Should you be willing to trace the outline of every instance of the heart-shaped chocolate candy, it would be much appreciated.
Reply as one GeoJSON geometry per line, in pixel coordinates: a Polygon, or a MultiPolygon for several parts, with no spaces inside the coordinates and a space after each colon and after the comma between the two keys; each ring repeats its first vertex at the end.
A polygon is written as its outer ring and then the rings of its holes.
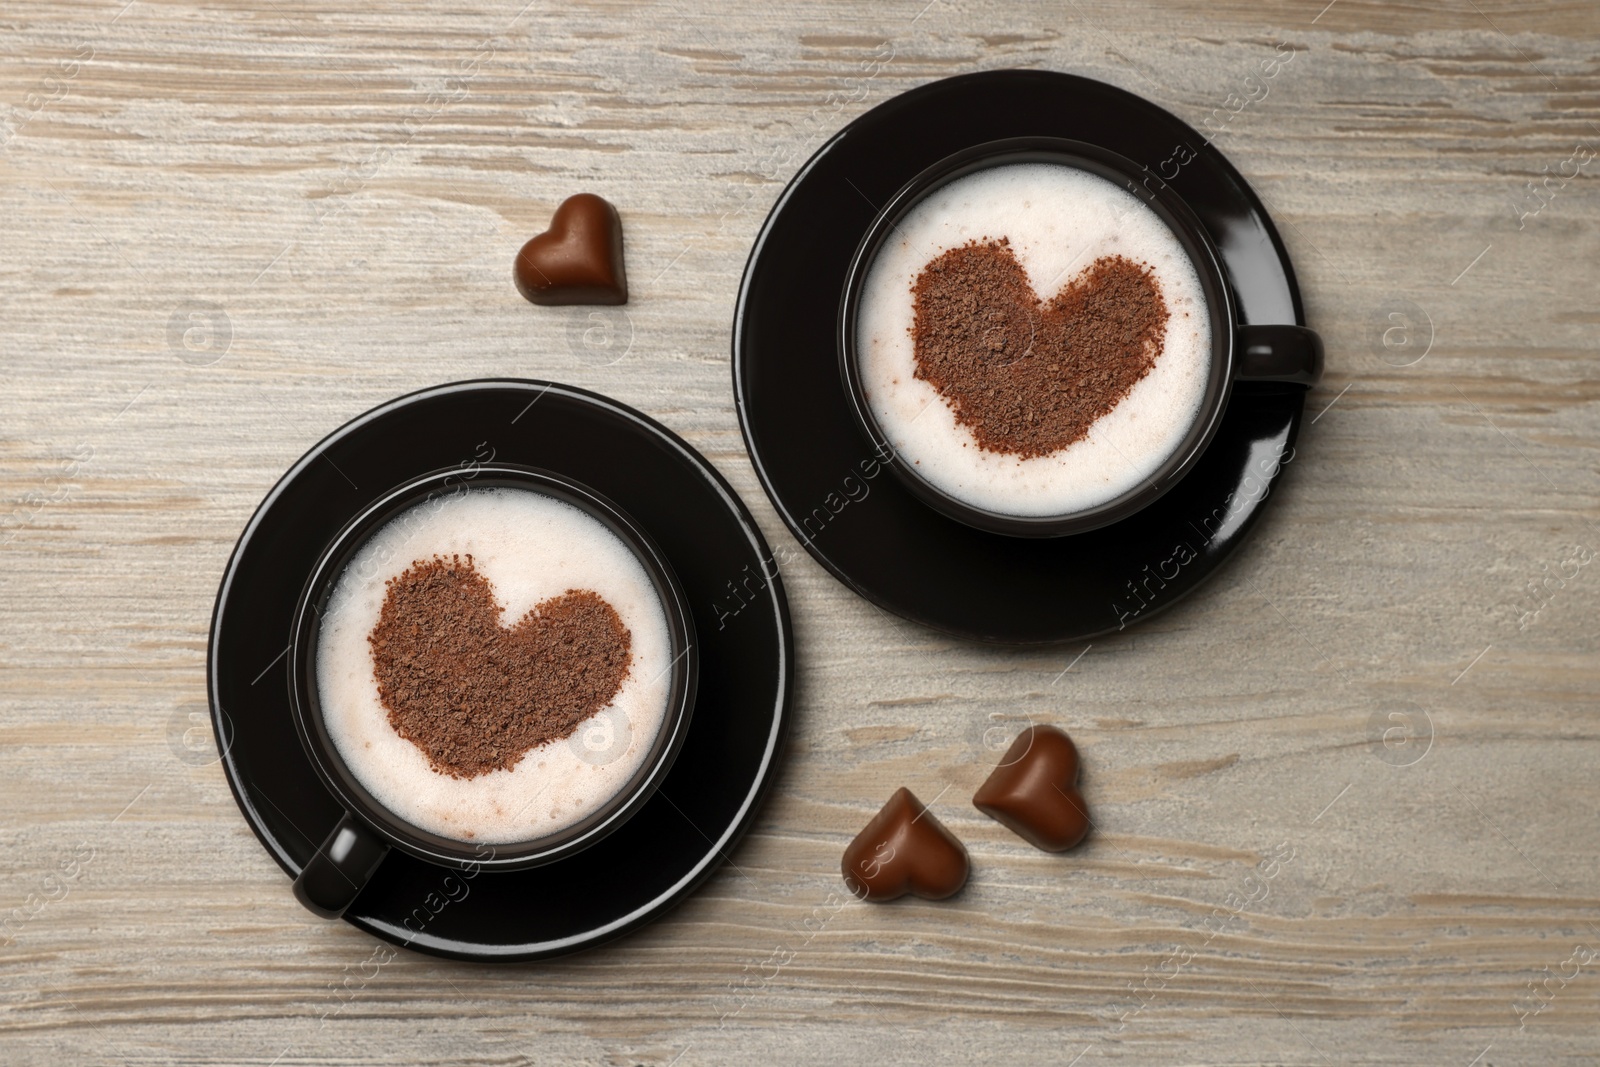
{"type": "Polygon", "coordinates": [[[1077,845],[1087,834],[1091,825],[1086,805],[1079,790],[1080,761],[1076,747],[1068,735],[1054,726],[1031,726],[1018,735],[998,765],[974,796],[974,805],[1039,848],[1049,851],[1063,851],[1077,845]]]}
{"type": "Polygon", "coordinates": [[[1030,458],[1054,453],[1085,437],[1093,423],[1112,410],[1151,369],[1162,349],[1169,313],[1159,283],[1150,269],[1121,256],[1101,256],[1045,303],[1040,300],[1006,239],[971,242],[943,253],[926,265],[913,283],[915,376],[933,385],[984,450],[1030,458]]]}
{"type": "Polygon", "coordinates": [[[627,301],[621,220],[614,206],[595,194],[577,194],[565,200],[556,210],[549,229],[528,241],[521,249],[515,261],[514,281],[525,299],[540,305],[584,304],[597,305],[620,305],[627,301]]]}
{"type": "Polygon", "coordinates": [[[379,620],[369,636],[379,694],[394,730],[421,749],[435,770],[461,779],[513,767],[531,748],[572,735],[579,725],[613,701],[631,665],[631,634],[613,607],[593,590],[571,590],[538,604],[508,629],[500,624],[502,612],[488,580],[474,569],[471,555],[419,561],[389,582],[379,620]]]}
{"type": "Polygon", "coordinates": [[[907,788],[900,788],[844,851],[842,870],[847,888],[860,899],[877,902],[892,900],[909,893],[930,900],[941,900],[954,894],[966,883],[970,867],[966,849],[907,788]]]}

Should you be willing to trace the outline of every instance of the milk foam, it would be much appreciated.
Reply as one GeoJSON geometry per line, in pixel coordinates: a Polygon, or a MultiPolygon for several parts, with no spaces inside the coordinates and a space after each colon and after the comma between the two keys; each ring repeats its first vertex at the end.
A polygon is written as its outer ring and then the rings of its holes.
{"type": "Polygon", "coordinates": [[[1134,489],[1175,452],[1198,415],[1211,369],[1211,327],[1198,272],[1172,232],[1155,212],[1127,190],[1095,174],[1060,164],[1018,163],[987,168],[939,187],[911,209],[876,253],[864,284],[857,324],[858,368],[869,406],[899,457],[935,487],[974,507],[1015,516],[1064,516],[1110,501],[1134,489]],[[1152,269],[1170,313],[1162,349],[1151,371],[1079,441],[1050,455],[1026,459],[981,449],[971,431],[957,422],[953,410],[932,385],[915,377],[912,286],[921,270],[937,256],[971,241],[1006,238],[1039,297],[1047,302],[1100,256],[1120,255],[1152,269]]]}
{"type": "Polygon", "coordinates": [[[334,589],[322,619],[316,655],[316,677],[324,721],[338,753],[361,784],[387,809],[417,827],[458,840],[496,844],[531,840],[571,827],[615,796],[642,764],[665,721],[673,655],[666,613],[648,573],[629,547],[599,521],[565,502],[526,489],[476,489],[415,505],[378,530],[349,562],[334,589]],[[434,770],[420,749],[393,730],[380,699],[368,636],[379,619],[388,581],[421,559],[471,553],[476,570],[490,582],[508,628],[541,602],[574,588],[593,590],[610,603],[631,633],[632,665],[615,699],[568,738],[530,749],[514,767],[460,780],[434,770]]]}

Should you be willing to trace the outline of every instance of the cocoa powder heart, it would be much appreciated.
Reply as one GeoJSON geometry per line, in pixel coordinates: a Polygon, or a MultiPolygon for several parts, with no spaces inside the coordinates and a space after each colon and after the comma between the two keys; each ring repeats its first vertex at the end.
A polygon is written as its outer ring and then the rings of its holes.
{"type": "Polygon", "coordinates": [[[623,255],[623,237],[621,219],[614,205],[594,194],[580,193],[566,199],[555,211],[549,229],[526,242],[516,258],[513,278],[518,289],[528,301],[543,305],[583,304],[598,305],[626,304],[627,292],[623,255]]]}
{"type": "Polygon", "coordinates": [[[842,871],[847,888],[860,899],[877,902],[892,900],[909,893],[932,901],[947,898],[961,889],[969,876],[969,859],[965,848],[908,789],[901,787],[891,797],[888,802],[848,846],[842,858],[842,871]]]}
{"type": "Polygon", "coordinates": [[[530,749],[571,735],[581,723],[609,704],[619,691],[631,665],[631,634],[613,607],[595,591],[572,589],[538,604],[508,629],[500,623],[503,612],[490,585],[468,556],[420,560],[389,582],[379,619],[369,636],[379,694],[393,728],[422,751],[436,771],[461,779],[515,766],[530,749]]]}
{"type": "Polygon", "coordinates": [[[1080,843],[1092,827],[1086,804],[1078,787],[1081,766],[1077,749],[1068,734],[1053,726],[1031,726],[1018,735],[993,772],[973,797],[974,806],[1040,848],[1049,851],[1064,851],[1080,843]]]}
{"type": "Polygon", "coordinates": [[[1086,436],[1091,425],[1114,408],[1151,369],[1160,353],[1169,313],[1160,285],[1150,269],[1121,256],[1099,257],[1047,302],[1039,298],[1006,239],[973,241],[942,253],[926,265],[913,282],[915,376],[932,384],[984,450],[1030,458],[1056,453],[1086,436]]]}

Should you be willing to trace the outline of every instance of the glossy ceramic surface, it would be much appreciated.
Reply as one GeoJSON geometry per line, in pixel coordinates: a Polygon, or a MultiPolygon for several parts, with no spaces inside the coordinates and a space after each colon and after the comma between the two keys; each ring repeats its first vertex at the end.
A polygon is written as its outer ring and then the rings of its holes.
{"type": "Polygon", "coordinates": [[[1153,504],[1114,525],[1062,538],[1026,539],[985,532],[938,514],[889,475],[855,420],[838,368],[835,339],[838,307],[852,255],[881,208],[912,178],[941,159],[977,144],[1009,137],[1051,136],[1098,144],[1137,163],[1151,182],[1168,184],[1200,219],[1219,250],[1241,324],[1304,323],[1291,264],[1263,207],[1238,172],[1192,128],[1142,98],[1090,79],[1044,71],[995,71],[938,81],[886,102],[853,122],[818,151],[784,191],[757,239],[743,279],[734,323],[733,374],[740,421],[753,462],[781,517],[813,556],[848,586],[889,611],[962,638],[1009,644],[1065,643],[1131,625],[1169,607],[1207,578],[1248,534],[1292,454],[1307,392],[1302,386],[1238,381],[1211,443],[1182,481],[1153,504]]]}
{"type": "Polygon", "coordinates": [[[753,819],[777,766],[789,723],[793,652],[786,604],[778,577],[749,581],[746,572],[770,573],[770,554],[749,514],[718,474],[679,437],[634,410],[583,390],[538,382],[500,380],[454,383],[401,398],[356,418],[310,450],[269,493],[240,538],[222,582],[213,619],[208,668],[213,721],[228,779],[248,823],[284,871],[293,879],[344,812],[307,761],[288,709],[287,653],[296,600],[323,550],[343,526],[382,495],[424,472],[457,465],[465,478],[498,461],[557,471],[602,493],[648,531],[673,568],[689,602],[698,642],[700,676],[689,732],[669,774],[649,802],[611,835],[576,854],[529,870],[463,872],[391,850],[344,919],[389,941],[435,954],[475,960],[535,959],[575,951],[621,935],[661,915],[713,872],[753,819]],[[741,579],[746,599],[736,613],[721,603],[731,580],[741,579]]]}

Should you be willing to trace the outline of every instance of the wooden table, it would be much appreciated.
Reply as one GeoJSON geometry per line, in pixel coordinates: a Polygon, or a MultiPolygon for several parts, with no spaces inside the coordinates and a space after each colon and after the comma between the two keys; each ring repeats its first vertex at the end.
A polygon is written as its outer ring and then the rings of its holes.
{"type": "Polygon", "coordinates": [[[81,1],[6,5],[3,56],[3,522],[0,553],[0,867],[0,1059],[7,1063],[704,1063],[1557,1064],[1600,1057],[1597,627],[1600,192],[1600,10],[1583,2],[1529,6],[1494,0],[991,4],[767,5],[733,18],[715,4],[439,5],[81,1]],[[794,739],[774,796],[726,869],[663,921],[613,946],[552,964],[489,968],[402,953],[385,964],[367,934],[311,918],[243,822],[208,746],[202,678],[212,598],[232,544],[263,492],[318,437],[385,398],[446,379],[543,376],[606,392],[655,416],[699,447],[743,495],[774,545],[794,545],[755,480],[736,425],[728,362],[730,316],[747,250],[777,192],[807,154],[862,110],[936,77],[1004,66],[1071,70],[1136,91],[1213,134],[1276,215],[1330,356],[1293,464],[1255,537],[1209,585],[1173,611],[1119,635],[1052,652],[972,648],[883,615],[799,554],[785,570],[800,654],[794,739]],[[530,308],[510,286],[511,257],[563,197],[583,189],[612,198],[626,217],[631,331],[583,341],[586,310],[530,308]],[[1062,724],[1082,746],[1099,834],[1066,858],[1040,854],[969,806],[999,739],[1028,718],[1062,724]],[[878,907],[841,899],[840,850],[898,783],[912,787],[972,849],[974,878],[954,901],[878,907]],[[1274,80],[1259,78],[1262,59],[1293,52],[1274,80]]]}

